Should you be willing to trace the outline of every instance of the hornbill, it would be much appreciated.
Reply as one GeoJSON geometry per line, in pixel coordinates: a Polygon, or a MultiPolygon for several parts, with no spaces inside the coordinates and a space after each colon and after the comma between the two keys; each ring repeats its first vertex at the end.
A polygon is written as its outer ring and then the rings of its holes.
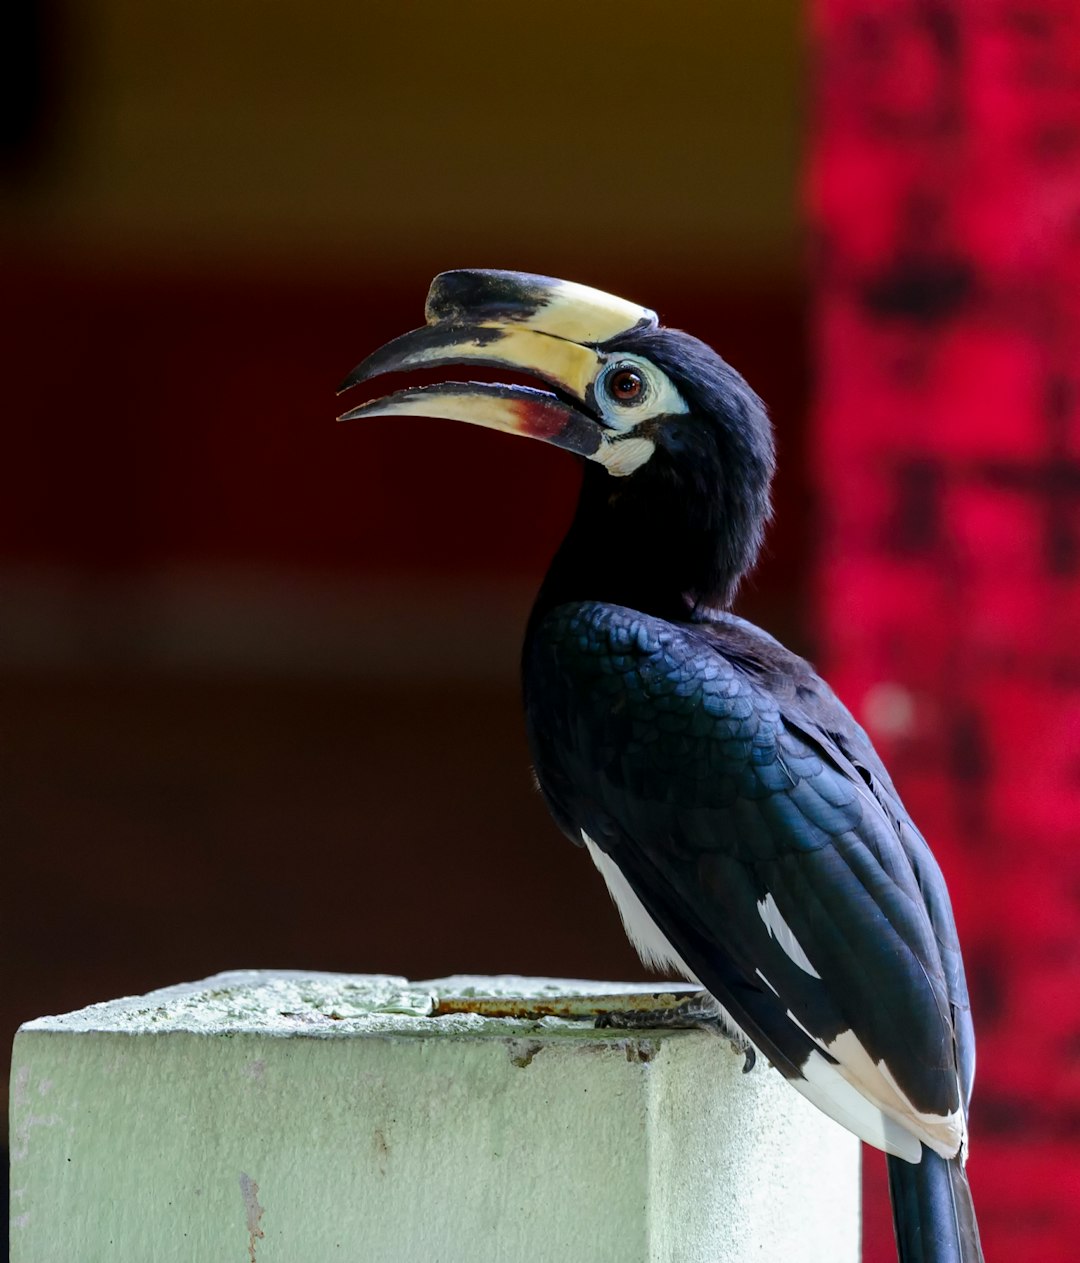
{"type": "Polygon", "coordinates": [[[769,513],[775,447],[764,405],[742,377],[708,346],[634,303],[574,283],[508,271],[458,270],[436,276],[428,295],[425,326],[391,341],[357,366],[342,390],[387,372],[466,364],[508,369],[541,382],[544,388],[468,381],[417,386],[356,406],[341,418],[424,416],[454,419],[543,440],[585,458],[579,505],[531,610],[523,652],[524,703],[531,752],[541,793],[561,830],[586,849],[605,880],[634,946],[648,966],[674,969],[707,992],[715,1019],[778,1069],[798,1091],[857,1136],[887,1152],[897,1245],[902,1263],[972,1263],[982,1257],[965,1164],[966,1120],[974,1073],[973,1029],[957,932],[943,876],[863,729],[809,664],[730,609],[738,584],[757,559],[769,513]]]}

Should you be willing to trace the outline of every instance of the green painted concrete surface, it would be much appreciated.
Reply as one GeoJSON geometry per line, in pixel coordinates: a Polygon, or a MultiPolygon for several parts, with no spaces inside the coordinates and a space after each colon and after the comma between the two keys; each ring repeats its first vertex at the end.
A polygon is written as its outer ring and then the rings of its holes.
{"type": "Polygon", "coordinates": [[[590,1012],[589,996],[636,990],[626,984],[459,978],[424,984],[386,977],[239,971],[26,1024],[15,1038],[12,1081],[12,1263],[495,1263],[564,1261],[640,1263],[854,1263],[858,1258],[858,1144],[762,1065],[747,1076],[726,1041],[702,1032],[612,1032],[566,1016],[537,1016],[543,1009],[590,1012]],[[469,1006],[474,995],[527,998],[522,1017],[439,1011],[469,1006]]]}

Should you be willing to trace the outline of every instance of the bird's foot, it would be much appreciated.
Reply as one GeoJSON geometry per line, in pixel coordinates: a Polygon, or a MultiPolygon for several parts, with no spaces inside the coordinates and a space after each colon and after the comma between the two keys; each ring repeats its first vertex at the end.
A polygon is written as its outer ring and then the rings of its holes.
{"type": "Polygon", "coordinates": [[[596,1028],[632,1030],[655,1029],[701,1029],[726,1037],[730,1043],[733,1051],[744,1056],[743,1073],[747,1073],[755,1066],[756,1052],[749,1040],[733,1024],[719,1003],[707,992],[701,990],[676,1004],[647,1010],[635,1009],[611,1011],[600,1014],[595,1021],[596,1028]]]}

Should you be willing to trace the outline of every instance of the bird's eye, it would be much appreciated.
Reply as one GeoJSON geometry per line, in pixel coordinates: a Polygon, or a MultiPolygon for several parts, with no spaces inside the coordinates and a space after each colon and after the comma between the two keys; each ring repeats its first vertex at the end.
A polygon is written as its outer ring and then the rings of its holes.
{"type": "Polygon", "coordinates": [[[608,376],[605,382],[605,389],[610,398],[620,403],[632,403],[637,402],[644,396],[646,384],[643,376],[637,369],[625,367],[617,369],[608,376]]]}

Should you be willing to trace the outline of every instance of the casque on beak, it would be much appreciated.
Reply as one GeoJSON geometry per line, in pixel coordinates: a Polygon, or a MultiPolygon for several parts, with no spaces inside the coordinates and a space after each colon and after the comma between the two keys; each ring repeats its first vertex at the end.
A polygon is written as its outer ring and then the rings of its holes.
{"type": "Polygon", "coordinates": [[[457,270],[439,274],[431,284],[425,308],[427,324],[384,345],[354,369],[339,388],[343,391],[383,373],[466,364],[506,368],[535,377],[552,389],[545,390],[522,386],[469,382],[449,382],[411,388],[365,403],[343,414],[339,420],[415,415],[457,420],[539,439],[587,457],[597,454],[607,434],[592,403],[592,386],[606,359],[600,345],[632,329],[656,328],[658,321],[654,312],[590,287],[532,274],[487,270],[457,270]]]}

